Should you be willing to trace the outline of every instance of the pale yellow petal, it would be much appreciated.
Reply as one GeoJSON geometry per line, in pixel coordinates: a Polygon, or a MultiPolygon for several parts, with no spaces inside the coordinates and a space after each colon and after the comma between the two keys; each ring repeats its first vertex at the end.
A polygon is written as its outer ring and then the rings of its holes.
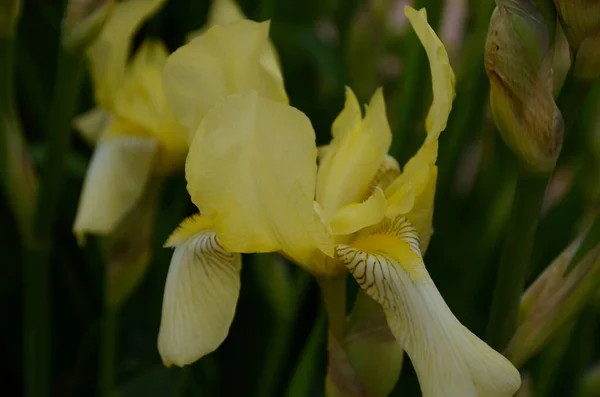
{"type": "Polygon", "coordinates": [[[100,139],[102,134],[106,129],[110,120],[109,114],[101,108],[95,107],[87,112],[76,117],[73,122],[74,127],[88,144],[93,146],[100,139]]]}
{"type": "Polygon", "coordinates": [[[346,135],[350,135],[355,134],[360,127],[362,120],[362,112],[358,100],[350,87],[346,87],[345,92],[345,103],[343,109],[333,122],[331,130],[332,137],[341,139],[346,135]]]}
{"type": "Polygon", "coordinates": [[[379,223],[385,216],[387,208],[386,198],[382,190],[377,187],[374,192],[365,202],[348,204],[340,208],[330,222],[330,226],[334,234],[339,235],[347,235],[369,226],[379,223]]]}
{"type": "MultiPolygon", "coordinates": [[[[195,233],[177,241],[170,265],[164,292],[161,321],[158,339],[158,349],[164,364],[182,366],[190,364],[213,351],[223,342],[227,335],[234,316],[240,287],[241,255],[225,251],[212,228],[200,229],[195,233]]],[[[210,222],[195,219],[191,224],[203,223],[208,227],[210,222]]],[[[187,228],[190,224],[182,226],[187,228]]]]}
{"type": "Polygon", "coordinates": [[[157,148],[157,140],[151,139],[128,137],[106,139],[99,142],[93,154],[83,186],[79,201],[79,205],[73,229],[80,242],[84,241],[85,234],[89,233],[104,235],[110,233],[117,224],[136,204],[144,192],[153,167],[153,161],[157,148]]]}
{"type": "Polygon", "coordinates": [[[406,182],[399,186],[392,196],[391,194],[387,199],[387,213],[388,217],[394,217],[398,215],[405,214],[411,211],[414,206],[415,202],[415,194],[413,186],[410,181],[406,181],[406,182]]]}
{"type": "Polygon", "coordinates": [[[184,243],[189,238],[200,231],[208,229],[214,229],[214,219],[198,214],[190,216],[182,221],[175,231],[171,234],[165,243],[164,247],[176,247],[184,243]]]}
{"type": "Polygon", "coordinates": [[[188,137],[184,129],[176,120],[167,102],[162,77],[162,71],[167,58],[167,50],[161,42],[151,40],[147,40],[140,46],[127,70],[126,77],[114,101],[113,113],[127,134],[157,138],[159,142],[160,150],[157,162],[157,171],[166,174],[182,170],[188,147],[188,137]]]}
{"type": "Polygon", "coordinates": [[[211,27],[215,25],[226,25],[245,18],[239,5],[233,0],[213,0],[208,14],[207,25],[211,27]]]}
{"type": "Polygon", "coordinates": [[[146,19],[158,10],[165,0],[128,0],[117,3],[97,40],[88,48],[87,55],[89,60],[92,78],[94,82],[96,101],[101,106],[111,110],[115,93],[123,82],[125,74],[125,69],[131,46],[131,42],[136,31],[146,19]]]}
{"type": "Polygon", "coordinates": [[[445,129],[455,94],[455,76],[449,61],[447,52],[441,41],[428,23],[425,8],[418,11],[407,5],[404,10],[406,15],[423,46],[427,54],[429,60],[431,71],[433,95],[433,101],[428,113],[426,121],[426,129],[428,133],[427,141],[437,140],[441,132],[445,129]]]}
{"type": "Polygon", "coordinates": [[[520,385],[520,374],[508,360],[481,341],[458,321],[447,306],[430,277],[423,263],[416,231],[405,218],[399,217],[392,220],[386,220],[371,234],[359,237],[351,246],[341,245],[336,248],[337,257],[344,263],[367,294],[382,305],[390,328],[400,345],[408,354],[416,371],[424,397],[512,397],[520,385]]]}
{"type": "Polygon", "coordinates": [[[184,125],[193,133],[196,129],[202,117],[214,106],[230,94],[247,92],[253,90],[265,97],[280,102],[287,103],[287,96],[281,79],[264,66],[261,59],[269,44],[268,38],[269,22],[258,23],[247,20],[241,20],[224,26],[217,25],[177,50],[169,57],[164,72],[164,78],[167,96],[173,110],[180,123],[184,125]]]}
{"type": "Polygon", "coordinates": [[[147,68],[155,68],[162,71],[166,63],[169,53],[162,41],[149,39],[144,41],[137,50],[134,55],[130,65],[128,67],[131,71],[131,73],[135,74],[136,70],[147,68]]]}
{"type": "Polygon", "coordinates": [[[421,252],[426,252],[433,230],[432,226],[435,192],[437,180],[437,168],[435,164],[437,158],[438,140],[425,142],[416,155],[409,160],[401,173],[385,190],[388,206],[387,217],[393,217],[401,214],[405,215],[416,229],[419,235],[421,252]]]}
{"type": "Polygon", "coordinates": [[[192,142],[186,165],[186,175],[190,196],[202,213],[214,218],[218,236],[226,249],[233,252],[266,252],[282,250],[300,264],[308,264],[316,249],[320,249],[332,256],[333,250],[331,239],[313,206],[317,155],[314,132],[308,118],[298,110],[285,104],[266,99],[253,92],[230,96],[209,112],[202,122],[192,142]]]}
{"type": "Polygon", "coordinates": [[[372,181],[384,159],[391,143],[391,133],[387,118],[383,93],[380,88],[373,96],[362,121],[358,120],[360,114],[357,108],[357,103],[353,93],[348,89],[346,93],[346,103],[345,107],[336,120],[332,129],[334,136],[320,164],[317,181],[316,198],[323,209],[325,218],[331,219],[339,208],[347,204],[359,202],[365,199],[369,193],[372,181]]]}

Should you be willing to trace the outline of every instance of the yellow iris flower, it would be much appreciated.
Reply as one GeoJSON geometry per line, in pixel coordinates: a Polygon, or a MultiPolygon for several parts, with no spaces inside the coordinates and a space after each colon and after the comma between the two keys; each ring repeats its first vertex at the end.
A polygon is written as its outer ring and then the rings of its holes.
{"type": "Polygon", "coordinates": [[[134,55],[132,61],[128,60],[133,36],[138,27],[161,6],[164,0],[132,0],[116,4],[98,38],[90,45],[87,54],[98,107],[75,119],[75,126],[87,141],[96,145],[84,183],[73,231],[81,243],[87,233],[106,234],[112,232],[125,215],[131,211],[143,196],[151,176],[169,174],[183,168],[188,146],[188,140],[184,129],[176,120],[167,103],[162,78],[162,72],[168,53],[163,44],[156,41],[145,41],[134,55]]]}
{"type": "MultiPolygon", "coordinates": [[[[175,248],[166,282],[158,347],[165,364],[187,365],[217,348],[226,336],[234,315],[240,286],[240,253],[279,251],[318,276],[325,277],[349,270],[363,290],[383,307],[391,332],[413,362],[424,396],[512,396],[520,386],[519,373],[505,358],[481,341],[457,320],[446,305],[425,268],[422,257],[432,233],[433,202],[437,175],[436,163],[439,133],[444,130],[454,95],[454,76],[444,47],[427,22],[426,13],[408,7],[404,10],[425,48],[431,65],[433,100],[426,122],[427,135],[424,144],[403,169],[387,154],[391,140],[382,91],[377,91],[371,100],[364,117],[352,90],[347,90],[345,107],[332,125],[332,144],[317,150],[314,133],[308,117],[281,99],[281,92],[260,81],[265,76],[255,71],[255,85],[231,95],[207,112],[202,111],[202,100],[183,88],[183,82],[198,86],[210,77],[206,69],[201,77],[191,72],[194,66],[182,64],[174,57],[168,59],[173,68],[165,70],[165,81],[181,81],[172,92],[174,111],[193,127],[201,114],[186,162],[186,175],[190,197],[201,213],[185,220],[165,244],[175,248]],[[176,69],[187,72],[177,76],[176,69]]],[[[250,35],[239,35],[237,47],[223,47],[246,71],[238,56],[253,49],[259,59],[265,48],[246,41],[250,35]]]]}

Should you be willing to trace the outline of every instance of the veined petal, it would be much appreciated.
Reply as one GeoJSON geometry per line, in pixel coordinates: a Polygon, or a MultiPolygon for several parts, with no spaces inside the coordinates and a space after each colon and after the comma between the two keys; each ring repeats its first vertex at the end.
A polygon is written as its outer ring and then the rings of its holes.
{"type": "Polygon", "coordinates": [[[167,277],[164,294],[160,329],[158,339],[158,349],[164,364],[182,366],[190,364],[216,349],[225,340],[233,319],[239,294],[240,284],[241,256],[236,253],[230,253],[224,249],[211,226],[211,221],[203,218],[198,214],[184,221],[180,227],[169,240],[175,248],[167,277]]]}
{"type": "Polygon", "coordinates": [[[229,96],[207,114],[194,137],[186,163],[186,175],[190,196],[202,213],[214,218],[217,234],[226,249],[233,252],[266,252],[282,250],[299,263],[308,265],[315,250],[320,249],[332,257],[333,249],[331,237],[313,206],[317,155],[314,132],[309,120],[303,113],[288,105],[261,97],[255,92],[229,96]]]}
{"type": "Polygon", "coordinates": [[[476,337],[455,318],[439,293],[424,266],[419,249],[418,237],[415,230],[405,218],[399,217],[392,220],[386,220],[370,234],[360,237],[349,246],[341,245],[336,247],[336,255],[344,263],[367,294],[382,305],[390,328],[399,343],[409,356],[417,373],[424,397],[512,397],[520,385],[520,374],[509,361],[476,337]]]}
{"type": "Polygon", "coordinates": [[[102,133],[106,130],[107,125],[110,120],[110,115],[103,109],[96,107],[83,114],[76,117],[73,122],[74,127],[89,145],[95,145],[97,141],[101,138],[102,133]]]}
{"type": "Polygon", "coordinates": [[[450,64],[448,55],[443,44],[429,24],[428,25],[426,10],[422,9],[418,11],[409,6],[405,6],[405,14],[420,40],[427,54],[429,61],[431,70],[433,94],[433,102],[429,110],[426,121],[426,129],[428,133],[426,141],[430,141],[437,140],[440,134],[445,128],[455,94],[455,76],[450,64]]]}
{"type": "Polygon", "coordinates": [[[361,121],[358,103],[352,91],[348,88],[346,92],[346,102],[345,107],[333,124],[332,130],[333,138],[320,163],[317,180],[316,198],[323,209],[325,218],[331,219],[339,208],[347,204],[359,202],[365,199],[368,194],[371,183],[385,157],[391,143],[391,133],[387,119],[382,89],[376,91],[366,112],[365,118],[361,121]]]}
{"type": "Polygon", "coordinates": [[[386,198],[382,190],[378,187],[376,187],[373,194],[365,201],[361,203],[354,203],[345,205],[338,210],[329,224],[334,234],[339,235],[348,235],[366,227],[374,225],[380,222],[385,216],[387,208],[386,198]]]}
{"type": "Polygon", "coordinates": [[[99,142],[93,154],[80,196],[79,205],[73,229],[80,243],[84,242],[85,233],[104,234],[110,233],[117,224],[133,207],[140,198],[144,191],[153,167],[153,161],[157,148],[157,143],[155,139],[128,137],[123,136],[105,139],[99,142]]]}
{"type": "Polygon", "coordinates": [[[89,60],[92,78],[94,82],[96,98],[96,102],[104,108],[111,109],[115,93],[122,83],[125,75],[125,68],[129,54],[134,33],[148,17],[158,10],[165,0],[130,0],[117,3],[98,38],[89,48],[87,54],[89,60]]]}
{"type": "Polygon", "coordinates": [[[167,96],[173,110],[180,123],[186,126],[191,133],[195,132],[202,117],[214,106],[230,94],[246,92],[253,90],[265,97],[280,102],[287,103],[287,98],[280,74],[274,76],[273,71],[263,65],[262,59],[269,44],[268,34],[269,22],[258,23],[247,20],[240,20],[227,25],[216,25],[203,34],[181,47],[170,56],[164,71],[164,78],[167,96]]]}

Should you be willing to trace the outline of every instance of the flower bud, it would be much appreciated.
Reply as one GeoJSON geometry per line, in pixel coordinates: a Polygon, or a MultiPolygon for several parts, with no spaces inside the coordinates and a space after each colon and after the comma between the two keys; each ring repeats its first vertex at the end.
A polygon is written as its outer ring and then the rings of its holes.
{"type": "Polygon", "coordinates": [[[0,0],[0,36],[9,36],[13,35],[16,24],[19,18],[20,13],[21,9],[21,0],[0,0]]]}
{"type": "Polygon", "coordinates": [[[575,242],[554,262],[526,292],[522,301],[521,314],[521,322],[507,349],[504,354],[515,366],[519,367],[540,350],[566,322],[575,317],[597,292],[600,285],[600,244],[593,248],[588,253],[571,271],[567,272],[568,258],[572,256],[573,250],[579,243],[575,242]]]}
{"type": "Polygon", "coordinates": [[[554,0],[561,24],[571,47],[574,69],[574,75],[580,78],[588,80],[593,80],[600,75],[600,53],[597,48],[600,48],[600,0],[554,0]]]}
{"type": "Polygon", "coordinates": [[[328,397],[344,397],[368,395],[374,397],[381,397],[388,396],[394,388],[398,380],[402,368],[404,352],[389,329],[385,315],[380,305],[363,292],[359,291],[352,313],[348,319],[348,330],[342,343],[330,339],[329,348],[329,363],[326,383],[328,397]]]}
{"type": "Polygon", "coordinates": [[[62,36],[63,44],[67,49],[76,51],[82,50],[93,41],[100,33],[115,4],[115,0],[69,0],[62,25],[62,36]]]}
{"type": "Polygon", "coordinates": [[[490,106],[496,124],[505,142],[533,172],[546,172],[553,168],[559,155],[562,143],[564,126],[562,116],[554,100],[553,89],[554,28],[546,23],[540,10],[529,0],[523,1],[508,0],[498,1],[490,22],[485,49],[485,68],[490,81],[490,106]]]}

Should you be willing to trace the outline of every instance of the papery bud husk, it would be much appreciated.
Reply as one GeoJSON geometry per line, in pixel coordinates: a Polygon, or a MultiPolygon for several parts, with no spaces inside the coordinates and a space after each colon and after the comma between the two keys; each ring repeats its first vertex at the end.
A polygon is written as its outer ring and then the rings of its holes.
{"type": "Polygon", "coordinates": [[[0,0],[0,37],[13,36],[15,28],[20,16],[21,8],[21,0],[0,0]]]}
{"type": "Polygon", "coordinates": [[[553,87],[554,28],[547,26],[542,14],[531,0],[521,1],[499,1],[490,21],[485,50],[485,68],[490,81],[490,105],[495,122],[505,142],[513,151],[533,172],[547,172],[553,168],[559,155],[562,144],[564,125],[562,116],[554,100],[553,87]]]}
{"type": "MultiPolygon", "coordinates": [[[[525,315],[511,340],[507,349],[503,354],[518,368],[539,351],[552,337],[561,326],[578,314],[600,288],[600,245],[596,245],[570,272],[566,273],[566,266],[559,260],[557,266],[564,270],[561,278],[555,273],[551,278],[551,293],[537,293],[529,303],[529,308],[524,311],[525,315]]],[[[540,277],[547,277],[546,272],[540,277]]],[[[526,291],[525,297],[529,296],[526,291]]]]}
{"type": "Polygon", "coordinates": [[[62,43],[65,48],[74,51],[82,51],[98,37],[115,4],[115,0],[69,0],[62,24],[62,43]]]}

